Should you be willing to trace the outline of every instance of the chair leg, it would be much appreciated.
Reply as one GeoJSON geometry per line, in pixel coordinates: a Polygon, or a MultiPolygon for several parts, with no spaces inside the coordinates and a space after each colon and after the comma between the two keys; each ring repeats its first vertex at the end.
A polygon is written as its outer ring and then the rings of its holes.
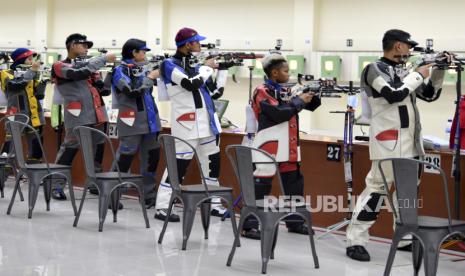
{"type": "Polygon", "coordinates": [[[24,196],[22,192],[21,186],[19,184],[18,186],[18,192],[20,199],[21,202],[25,201],[24,200],[24,196]]]}
{"type": "Polygon", "coordinates": [[[394,234],[388,257],[386,264],[385,270],[384,272],[384,276],[386,276],[390,275],[390,274],[395,257],[397,249],[398,244],[404,235],[404,233],[396,231],[394,234]]]}
{"type": "MultiPolygon", "coordinates": [[[[233,228],[233,233],[235,237],[238,230],[235,217],[234,206],[234,201],[232,193],[228,193],[228,194],[224,196],[224,198],[227,202],[228,213],[229,213],[231,219],[231,223],[233,228]]],[[[223,215],[222,221],[224,221],[224,217],[223,215]]]]}
{"type": "MultiPolygon", "coordinates": [[[[228,202],[228,213],[229,211],[234,236],[237,236],[239,232],[238,229],[236,222],[235,214],[232,200],[230,201],[232,202],[228,202]]],[[[240,247],[240,242],[238,239],[238,243],[237,247],[240,247]]],[[[232,194],[231,197],[232,199],[232,194]]]]}
{"type": "Polygon", "coordinates": [[[422,246],[420,242],[417,238],[413,237],[412,242],[412,257],[413,261],[414,275],[417,276],[419,271],[421,267],[423,256],[423,250],[422,246]]]}
{"type": "Polygon", "coordinates": [[[182,250],[186,250],[187,242],[191,232],[195,216],[196,208],[195,204],[193,202],[189,202],[189,199],[184,202],[183,223],[183,239],[182,250]]]}
{"type": "Polygon", "coordinates": [[[425,248],[424,253],[424,262],[425,276],[435,276],[437,272],[439,253],[439,249],[441,241],[440,236],[435,233],[429,233],[427,239],[424,239],[425,248]]]}
{"type": "Polygon", "coordinates": [[[265,221],[263,224],[262,222],[261,241],[261,246],[262,268],[262,274],[266,274],[267,270],[267,265],[271,255],[272,247],[275,234],[276,227],[273,225],[267,224],[265,221]]]}
{"type": "Polygon", "coordinates": [[[28,217],[29,219],[32,218],[32,212],[35,206],[36,201],[38,196],[38,192],[40,187],[40,183],[36,182],[32,177],[29,177],[29,191],[28,198],[29,208],[28,217]]]}
{"type": "Polygon", "coordinates": [[[210,223],[210,217],[211,205],[210,201],[205,201],[207,202],[202,202],[200,205],[200,211],[202,224],[204,231],[204,239],[208,239],[208,231],[210,223]]]}
{"type": "MultiPolygon", "coordinates": [[[[243,227],[245,220],[246,216],[247,218],[248,213],[242,212],[241,215],[238,228],[237,227],[237,231],[234,232],[235,238],[233,243],[232,248],[228,257],[227,264],[227,266],[231,266],[232,260],[235,254],[236,248],[236,247],[240,247],[240,233],[243,227]]],[[[233,217],[234,216],[231,216],[231,220],[233,217]]],[[[228,206],[228,207],[232,209],[232,208],[228,206]]]]}
{"type": "Polygon", "coordinates": [[[72,206],[75,217],[77,215],[76,198],[75,200],[74,188],[72,183],[72,179],[70,175],[68,175],[67,174],[66,179],[67,177],[66,182],[68,185],[69,192],[72,206]]]}
{"type": "Polygon", "coordinates": [[[138,190],[139,196],[139,202],[141,206],[144,219],[146,226],[146,228],[150,228],[149,220],[148,217],[145,202],[145,192],[143,188],[143,184],[140,186],[136,185],[136,189],[138,190]]]}
{"type": "Polygon", "coordinates": [[[174,203],[174,198],[175,198],[173,194],[172,195],[169,202],[169,206],[166,218],[165,219],[162,230],[159,236],[158,243],[161,244],[163,240],[164,235],[166,230],[170,215],[171,215],[172,210],[174,203]]]}
{"type": "Polygon", "coordinates": [[[274,257],[274,253],[277,241],[279,229],[279,224],[276,226],[274,238],[273,240],[272,249],[270,257],[273,261],[274,257]]]}
{"type": "MultiPolygon", "coordinates": [[[[18,191],[21,203],[22,202],[24,201],[24,198],[21,188],[20,184],[18,187],[18,191]]],[[[12,166],[11,168],[13,171],[13,173],[15,177],[15,180],[19,174],[20,175],[17,171],[15,166],[12,166]]],[[[20,178],[21,180],[21,177],[20,178]]]]}
{"type": "Polygon", "coordinates": [[[44,179],[43,181],[43,185],[44,195],[46,203],[46,210],[49,211],[50,211],[50,206],[51,192],[52,180],[51,178],[52,176],[49,177],[44,179]]]}
{"type": "MultiPolygon", "coordinates": [[[[245,223],[246,219],[249,214],[250,213],[244,213],[247,215],[242,215],[241,213],[239,224],[237,228],[237,234],[239,238],[241,234],[241,232],[243,229],[243,227],[245,223]]],[[[240,239],[238,239],[237,247],[241,247],[240,239]]]]}
{"type": "Polygon", "coordinates": [[[113,216],[113,222],[116,223],[117,221],[117,217],[118,207],[120,199],[121,193],[119,188],[117,188],[111,192],[110,197],[111,203],[110,203],[113,216]]]}
{"type": "MultiPolygon", "coordinates": [[[[311,232],[309,233],[309,237],[311,245],[312,254],[315,268],[319,268],[319,261],[316,250],[314,238],[314,234],[315,233],[311,232]]],[[[308,226],[310,230],[308,231],[311,231],[311,223],[310,226],[308,226]]]]}
{"type": "Polygon", "coordinates": [[[4,194],[5,180],[5,176],[6,172],[5,171],[5,167],[3,166],[0,170],[0,192],[1,198],[4,198],[4,194]]]}
{"type": "Polygon", "coordinates": [[[317,270],[319,267],[319,260],[317,255],[315,243],[314,238],[314,232],[312,229],[312,221],[311,214],[309,211],[305,210],[300,212],[303,216],[306,224],[309,231],[309,237],[312,253],[314,264],[314,266],[317,270]]]}
{"type": "Polygon", "coordinates": [[[13,192],[7,212],[7,215],[10,215],[11,211],[16,195],[16,193],[19,189],[19,185],[21,177],[18,175],[16,178],[15,182],[15,186],[13,192]]]}
{"type": "Polygon", "coordinates": [[[73,222],[73,227],[77,227],[78,222],[80,217],[83,206],[87,192],[88,186],[87,182],[84,186],[83,194],[81,199],[79,208],[75,217],[74,224],[73,222]]]}
{"type": "Polygon", "coordinates": [[[231,266],[232,260],[235,254],[236,247],[240,247],[238,246],[239,242],[239,233],[238,231],[235,235],[234,241],[229,255],[228,258],[227,262],[227,266],[231,266]]]}
{"type": "Polygon", "coordinates": [[[109,191],[106,191],[102,189],[103,191],[99,193],[99,232],[102,232],[103,230],[103,224],[104,224],[108,209],[108,206],[110,202],[110,196],[109,191]]]}

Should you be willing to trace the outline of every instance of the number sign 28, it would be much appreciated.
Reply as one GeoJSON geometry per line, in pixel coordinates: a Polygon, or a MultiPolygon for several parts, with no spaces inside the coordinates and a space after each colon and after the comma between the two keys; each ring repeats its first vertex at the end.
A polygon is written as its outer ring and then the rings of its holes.
{"type": "MultiPolygon", "coordinates": [[[[438,154],[426,154],[425,157],[424,161],[425,161],[429,163],[438,167],[441,167],[441,156],[438,154]]],[[[424,167],[425,174],[426,173],[430,173],[439,174],[440,172],[432,167],[425,164],[424,167]]]]}

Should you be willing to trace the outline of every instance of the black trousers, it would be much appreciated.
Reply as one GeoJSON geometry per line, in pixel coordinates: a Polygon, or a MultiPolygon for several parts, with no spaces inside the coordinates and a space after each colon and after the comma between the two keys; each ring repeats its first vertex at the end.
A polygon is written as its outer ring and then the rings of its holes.
{"type": "MultiPolygon", "coordinates": [[[[304,179],[298,168],[297,170],[293,171],[280,173],[283,182],[283,186],[285,195],[294,196],[303,196],[304,188],[304,179]]],[[[272,187],[272,178],[259,178],[254,178],[255,184],[255,196],[257,200],[264,199],[265,196],[270,194],[272,187]]],[[[285,219],[286,225],[288,228],[292,228],[297,227],[303,224],[304,222],[302,218],[296,215],[291,215],[285,219]]],[[[252,216],[248,216],[245,221],[243,228],[245,230],[249,230],[253,228],[258,230],[258,222],[256,218],[252,216]]]]}
{"type": "MultiPolygon", "coordinates": [[[[27,139],[28,150],[27,161],[25,162],[40,162],[43,156],[42,157],[42,152],[39,145],[39,141],[35,135],[33,133],[26,130],[25,134],[27,139]]],[[[9,133],[7,133],[5,139],[5,141],[2,147],[1,152],[2,153],[4,152],[9,153],[13,146],[12,144],[11,137],[9,133]]],[[[35,127],[35,128],[38,133],[40,138],[40,142],[43,143],[43,126],[38,126],[40,127],[35,127]]]]}
{"type": "MultiPolygon", "coordinates": [[[[75,134],[72,129],[68,128],[65,136],[64,141],[61,145],[56,157],[55,163],[65,165],[72,165],[74,159],[78,151],[79,151],[80,145],[78,138],[75,134]]],[[[95,172],[102,172],[102,165],[104,154],[105,140],[103,136],[93,133],[92,136],[92,142],[94,146],[94,166],[95,172]]],[[[104,132],[105,134],[107,131],[107,122],[102,124],[94,125],[84,125],[90,127],[95,128],[104,132]]],[[[54,189],[58,186],[64,187],[62,186],[65,184],[58,181],[53,187],[54,189]]],[[[97,189],[93,186],[88,190],[94,190],[94,193],[97,193],[97,189]]]]}

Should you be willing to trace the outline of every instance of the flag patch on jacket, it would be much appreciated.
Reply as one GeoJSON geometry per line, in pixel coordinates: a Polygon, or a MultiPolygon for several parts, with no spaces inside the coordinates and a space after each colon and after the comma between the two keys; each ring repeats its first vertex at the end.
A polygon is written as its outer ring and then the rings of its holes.
{"type": "Polygon", "coordinates": [[[126,125],[133,126],[135,121],[136,115],[135,111],[133,110],[126,110],[128,111],[124,111],[119,114],[119,118],[122,122],[126,124],[126,125]]]}
{"type": "Polygon", "coordinates": [[[80,115],[82,106],[80,102],[70,102],[67,106],[66,108],[68,112],[72,114],[74,116],[78,117],[80,115]]]}
{"type": "Polygon", "coordinates": [[[379,143],[380,144],[388,149],[393,150],[395,147],[396,146],[399,134],[399,131],[395,129],[389,129],[391,130],[386,130],[379,133],[375,136],[376,139],[379,143]]]}
{"type": "Polygon", "coordinates": [[[187,113],[183,114],[176,119],[178,122],[183,121],[195,121],[196,117],[194,112],[190,113],[187,113]]]}

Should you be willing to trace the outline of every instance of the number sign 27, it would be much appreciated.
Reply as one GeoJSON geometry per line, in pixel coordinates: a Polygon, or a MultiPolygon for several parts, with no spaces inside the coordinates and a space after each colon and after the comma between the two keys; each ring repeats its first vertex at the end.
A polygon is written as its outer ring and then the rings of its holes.
{"type": "Polygon", "coordinates": [[[337,144],[327,144],[327,160],[330,161],[339,162],[341,159],[341,152],[342,154],[341,146],[337,144]]]}
{"type": "Polygon", "coordinates": [[[117,125],[114,123],[110,123],[109,125],[108,132],[108,136],[111,138],[116,139],[118,138],[118,134],[117,125]]]}

